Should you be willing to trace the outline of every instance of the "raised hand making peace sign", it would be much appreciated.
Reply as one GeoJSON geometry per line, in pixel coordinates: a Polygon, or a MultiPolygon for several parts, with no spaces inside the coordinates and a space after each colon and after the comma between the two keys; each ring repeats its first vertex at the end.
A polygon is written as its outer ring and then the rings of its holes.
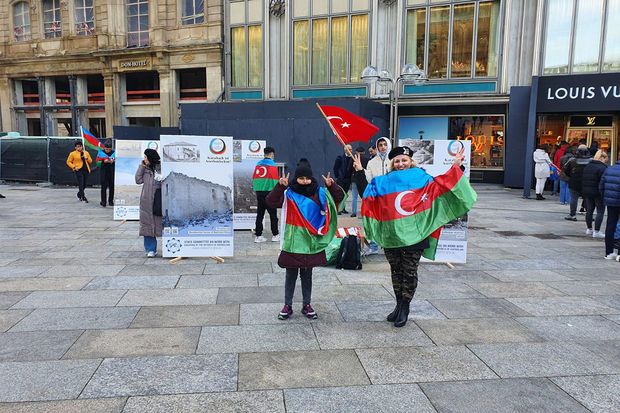
{"type": "Polygon", "coordinates": [[[358,152],[353,155],[353,167],[355,170],[356,171],[360,171],[364,169],[362,165],[361,158],[361,154],[358,152]]]}
{"type": "Polygon", "coordinates": [[[330,187],[333,185],[334,181],[334,179],[330,176],[330,172],[328,172],[327,176],[322,175],[323,180],[324,180],[326,187],[330,187]]]}
{"type": "Polygon", "coordinates": [[[289,183],[289,179],[290,173],[287,173],[286,176],[282,175],[279,180],[279,184],[286,186],[288,186],[289,183]]]}

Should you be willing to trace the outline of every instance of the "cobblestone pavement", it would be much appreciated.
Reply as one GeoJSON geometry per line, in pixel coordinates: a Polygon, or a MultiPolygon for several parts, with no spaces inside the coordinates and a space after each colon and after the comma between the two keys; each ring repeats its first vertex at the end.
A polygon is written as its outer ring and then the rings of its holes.
{"type": "MultiPolygon", "coordinates": [[[[315,269],[313,299],[319,318],[313,322],[301,317],[297,299],[293,319],[283,322],[275,319],[283,299],[283,271],[276,266],[277,246],[272,242],[256,245],[248,232],[236,234],[236,256],[219,265],[206,259],[188,259],[172,265],[162,258],[145,259],[135,223],[112,222],[110,209],[78,203],[74,189],[56,189],[27,186],[0,186],[0,235],[0,412],[341,412],[351,411],[480,412],[540,411],[551,412],[620,412],[620,263],[603,260],[603,241],[586,237],[582,215],[576,223],[562,220],[566,210],[555,202],[520,199],[519,193],[492,186],[479,186],[479,201],[470,217],[469,262],[452,270],[443,265],[423,264],[410,323],[398,330],[383,320],[393,305],[387,265],[383,256],[372,256],[361,271],[342,271],[331,268],[315,269]]],[[[89,188],[90,198],[96,199],[97,190],[89,188]]]]}

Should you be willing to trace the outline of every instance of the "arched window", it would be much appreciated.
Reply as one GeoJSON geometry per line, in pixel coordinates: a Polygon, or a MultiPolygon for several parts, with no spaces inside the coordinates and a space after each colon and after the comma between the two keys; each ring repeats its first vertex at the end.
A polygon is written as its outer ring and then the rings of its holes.
{"type": "Polygon", "coordinates": [[[23,41],[30,40],[31,34],[31,28],[29,8],[29,4],[24,1],[13,4],[13,36],[15,41],[23,41]]]}
{"type": "Polygon", "coordinates": [[[93,0],[74,0],[74,10],[75,20],[76,34],[85,36],[87,35],[91,35],[95,33],[94,14],[93,0]]]}
{"type": "Polygon", "coordinates": [[[43,16],[43,22],[44,34],[45,38],[56,38],[62,36],[61,17],[60,8],[60,0],[43,0],[43,10],[42,8],[43,16]]]}
{"type": "Polygon", "coordinates": [[[204,16],[205,0],[182,0],[182,16],[181,21],[183,25],[187,25],[198,24],[204,23],[204,16]]]}

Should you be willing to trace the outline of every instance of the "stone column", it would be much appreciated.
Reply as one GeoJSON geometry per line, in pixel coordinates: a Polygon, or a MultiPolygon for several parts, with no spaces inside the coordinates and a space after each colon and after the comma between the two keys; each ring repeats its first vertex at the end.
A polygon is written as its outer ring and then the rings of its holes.
{"type": "Polygon", "coordinates": [[[122,98],[120,93],[118,75],[111,72],[103,73],[104,83],[104,88],[106,123],[106,136],[113,136],[113,125],[120,125],[120,113],[122,102],[122,98]]]}
{"type": "Polygon", "coordinates": [[[159,75],[160,93],[160,114],[161,126],[164,127],[177,126],[178,122],[177,116],[176,99],[177,92],[175,71],[167,69],[162,69],[158,71],[159,75]]]}
{"type": "MultiPolygon", "coordinates": [[[[77,105],[82,106],[88,104],[88,95],[87,78],[84,76],[76,76],[76,87],[75,92],[77,105]]],[[[79,134],[79,126],[81,125],[88,128],[89,122],[88,110],[83,108],[77,110],[77,124],[74,128],[79,134]]]]}
{"type": "Polygon", "coordinates": [[[206,69],[207,83],[207,93],[208,101],[212,102],[217,100],[222,92],[222,81],[223,83],[221,65],[209,65],[206,69]]]}
{"type": "Polygon", "coordinates": [[[11,95],[10,82],[7,77],[2,77],[0,80],[0,131],[13,131],[14,129],[11,113],[12,106],[11,102],[11,95]]]}

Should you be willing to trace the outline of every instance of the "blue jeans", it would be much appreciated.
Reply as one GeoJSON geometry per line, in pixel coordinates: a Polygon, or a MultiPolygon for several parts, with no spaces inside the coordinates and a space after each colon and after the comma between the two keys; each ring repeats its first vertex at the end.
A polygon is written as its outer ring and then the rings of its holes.
{"type": "Polygon", "coordinates": [[[568,183],[569,182],[560,180],[560,203],[565,204],[566,204],[570,203],[571,199],[570,192],[568,187],[568,183]]]}
{"type": "Polygon", "coordinates": [[[553,194],[557,194],[559,191],[560,179],[558,178],[554,181],[553,182],[553,187],[552,192],[553,194]]]}
{"type": "Polygon", "coordinates": [[[357,214],[358,191],[356,183],[352,183],[351,191],[352,199],[352,208],[351,213],[353,214],[357,214]]]}
{"type": "Polygon", "coordinates": [[[156,237],[148,236],[144,236],[144,246],[145,252],[156,252],[157,250],[157,241],[156,237]]]}

